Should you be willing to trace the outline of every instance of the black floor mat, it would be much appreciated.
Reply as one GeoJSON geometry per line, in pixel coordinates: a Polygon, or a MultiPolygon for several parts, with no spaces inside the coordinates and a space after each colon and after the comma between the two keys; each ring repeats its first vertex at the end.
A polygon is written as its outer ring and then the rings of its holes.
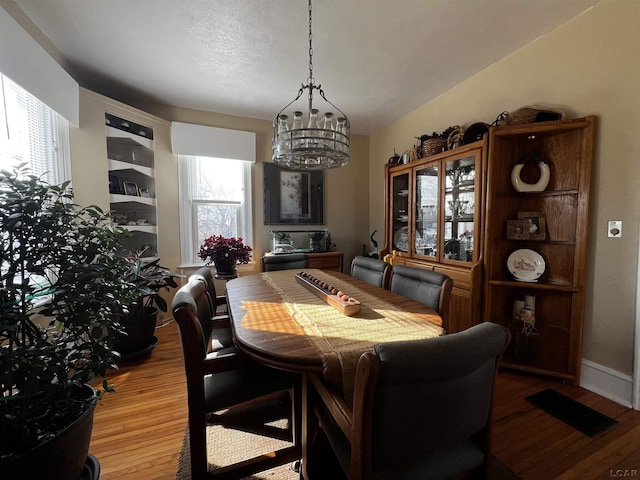
{"type": "Polygon", "coordinates": [[[595,437],[619,422],[598,412],[552,389],[547,389],[525,398],[532,404],[587,435],[591,437],[595,437]]]}

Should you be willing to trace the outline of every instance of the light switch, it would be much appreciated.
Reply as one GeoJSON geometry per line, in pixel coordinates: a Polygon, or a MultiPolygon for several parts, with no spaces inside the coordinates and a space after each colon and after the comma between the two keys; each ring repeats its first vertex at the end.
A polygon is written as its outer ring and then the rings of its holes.
{"type": "Polygon", "coordinates": [[[622,236],[622,221],[609,221],[608,224],[608,237],[613,238],[618,238],[622,236]]]}

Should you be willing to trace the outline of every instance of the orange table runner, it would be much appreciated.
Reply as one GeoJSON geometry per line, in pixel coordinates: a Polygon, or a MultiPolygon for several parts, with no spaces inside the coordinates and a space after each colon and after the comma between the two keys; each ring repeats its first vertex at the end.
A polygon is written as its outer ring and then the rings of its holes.
{"type": "Polygon", "coordinates": [[[351,403],[357,362],[362,353],[371,351],[376,343],[432,338],[444,334],[443,329],[399,308],[321,270],[307,269],[305,271],[325,282],[330,284],[361,302],[361,312],[351,317],[344,315],[298,283],[295,278],[296,270],[288,270],[262,273],[263,280],[273,289],[294,319],[298,322],[322,357],[325,378],[341,389],[347,401],[351,403]]]}

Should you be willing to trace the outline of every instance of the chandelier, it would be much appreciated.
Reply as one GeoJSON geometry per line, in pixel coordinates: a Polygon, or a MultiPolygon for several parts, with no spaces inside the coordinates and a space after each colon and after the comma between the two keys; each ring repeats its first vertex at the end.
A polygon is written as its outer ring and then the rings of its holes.
{"type": "Polygon", "coordinates": [[[337,107],[327,99],[320,85],[316,85],[313,75],[312,20],[312,6],[310,0],[308,4],[309,18],[309,76],[306,84],[302,84],[297,96],[276,115],[273,122],[273,163],[284,168],[299,170],[316,170],[333,168],[348,165],[350,158],[350,125],[347,116],[337,107]],[[323,113],[313,105],[314,89],[324,101],[325,108],[323,113]],[[305,102],[301,98],[305,90],[307,90],[308,107],[305,113],[301,107],[305,102]],[[291,114],[284,113],[288,110],[291,114]]]}

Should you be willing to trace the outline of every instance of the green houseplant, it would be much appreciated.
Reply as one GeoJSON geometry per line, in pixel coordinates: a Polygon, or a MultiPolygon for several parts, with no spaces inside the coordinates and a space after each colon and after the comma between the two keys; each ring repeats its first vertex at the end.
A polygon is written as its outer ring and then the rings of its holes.
{"type": "Polygon", "coordinates": [[[94,406],[104,391],[110,391],[114,388],[103,379],[101,391],[85,387],[114,367],[114,333],[121,329],[115,314],[120,307],[132,303],[137,297],[124,278],[131,264],[118,253],[125,232],[110,225],[108,214],[94,206],[83,208],[72,203],[73,197],[68,183],[57,186],[48,185],[21,167],[12,171],[0,171],[0,326],[0,478],[61,478],[72,480],[79,479],[87,457],[94,406]],[[79,446],[57,445],[59,439],[69,437],[81,424],[83,428],[78,437],[79,446]],[[40,299],[45,306],[34,307],[40,299]]]}
{"type": "Polygon", "coordinates": [[[168,308],[167,301],[159,294],[163,290],[179,287],[175,279],[183,275],[172,272],[167,268],[160,265],[160,259],[149,260],[143,257],[144,251],[140,251],[126,257],[130,266],[124,275],[123,279],[131,288],[136,298],[134,302],[120,308],[117,313],[124,335],[118,335],[116,342],[116,348],[123,359],[136,359],[148,354],[154,348],[157,341],[154,336],[157,319],[158,311],[166,312],[168,308]]]}

